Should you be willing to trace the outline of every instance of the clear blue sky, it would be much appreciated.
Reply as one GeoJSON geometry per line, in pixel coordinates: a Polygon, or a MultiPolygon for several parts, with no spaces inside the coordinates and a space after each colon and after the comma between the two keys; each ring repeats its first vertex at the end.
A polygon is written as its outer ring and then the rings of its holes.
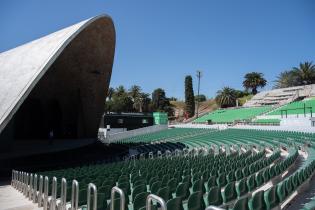
{"type": "Polygon", "coordinates": [[[280,72],[297,65],[303,61],[315,61],[315,1],[311,0],[250,0],[246,1],[242,0],[205,0],[201,1],[191,0],[154,0],[128,0],[124,1],[116,0],[53,0],[49,1],[37,0],[0,0],[0,52],[2,52],[90,17],[104,13],[109,14],[113,19],[115,24],[117,39],[111,86],[115,87],[121,84],[129,88],[133,84],[140,85],[144,91],[151,93],[153,89],[160,87],[165,89],[168,96],[183,98],[184,86],[184,76],[190,74],[194,76],[194,86],[196,90],[196,83],[195,70],[202,70],[201,92],[209,97],[214,96],[217,90],[225,86],[242,89],[242,81],[245,73],[251,71],[258,71],[264,74],[269,83],[266,89],[270,89],[275,78],[280,72]]]}

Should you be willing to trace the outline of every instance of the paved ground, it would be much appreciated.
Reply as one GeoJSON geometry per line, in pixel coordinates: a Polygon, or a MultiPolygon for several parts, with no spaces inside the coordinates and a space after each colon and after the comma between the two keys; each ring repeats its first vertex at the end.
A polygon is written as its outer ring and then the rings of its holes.
{"type": "Polygon", "coordinates": [[[37,204],[34,204],[23,196],[23,194],[18,191],[14,188],[9,185],[3,185],[5,186],[0,186],[0,210],[38,210],[43,208],[37,208],[37,204]]]}

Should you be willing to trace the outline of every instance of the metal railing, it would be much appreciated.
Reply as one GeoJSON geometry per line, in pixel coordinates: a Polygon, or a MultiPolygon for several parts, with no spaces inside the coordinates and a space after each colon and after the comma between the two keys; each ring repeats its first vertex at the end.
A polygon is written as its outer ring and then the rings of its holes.
{"type": "Polygon", "coordinates": [[[152,206],[151,204],[153,200],[160,204],[161,207],[158,209],[163,210],[167,210],[167,207],[165,202],[162,198],[158,196],[153,194],[149,194],[147,197],[146,204],[146,210],[151,210],[152,206]]]}
{"type": "Polygon", "coordinates": [[[93,192],[93,210],[97,210],[97,188],[93,183],[89,183],[88,187],[87,198],[87,210],[91,210],[91,195],[93,192]]]}
{"type": "Polygon", "coordinates": [[[65,178],[62,178],[61,183],[60,201],[58,208],[60,210],[66,210],[66,204],[67,200],[66,202],[67,194],[67,182],[65,178]]]}
{"type": "Polygon", "coordinates": [[[209,206],[204,210],[225,210],[219,207],[213,206],[209,206]]]}
{"type": "Polygon", "coordinates": [[[79,192],[79,184],[77,180],[73,180],[72,184],[72,188],[71,203],[71,210],[77,210],[78,208],[79,192]]]}
{"type": "Polygon", "coordinates": [[[113,187],[111,191],[111,201],[110,210],[114,210],[115,200],[115,193],[117,192],[120,196],[120,210],[125,210],[125,195],[122,189],[121,189],[117,187],[113,187]]]}

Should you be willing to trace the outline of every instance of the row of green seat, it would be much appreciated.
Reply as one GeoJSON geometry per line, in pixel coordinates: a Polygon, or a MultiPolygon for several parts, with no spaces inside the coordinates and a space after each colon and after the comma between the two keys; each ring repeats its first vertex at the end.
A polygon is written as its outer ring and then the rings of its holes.
{"type": "Polygon", "coordinates": [[[232,123],[237,120],[247,120],[266,112],[272,108],[271,106],[264,106],[260,107],[255,107],[245,108],[241,107],[239,108],[219,109],[201,117],[193,121],[196,123],[207,123],[209,120],[214,123],[232,123]]]}

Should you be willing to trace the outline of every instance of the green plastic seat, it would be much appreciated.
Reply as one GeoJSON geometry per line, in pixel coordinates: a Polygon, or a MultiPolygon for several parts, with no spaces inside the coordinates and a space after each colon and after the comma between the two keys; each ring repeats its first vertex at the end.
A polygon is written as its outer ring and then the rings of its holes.
{"type": "Polygon", "coordinates": [[[234,171],[230,171],[226,177],[227,183],[235,181],[234,171]]]}
{"type": "Polygon", "coordinates": [[[133,209],[136,210],[137,210],[146,205],[146,201],[147,197],[149,194],[148,192],[144,192],[137,194],[134,200],[133,205],[133,209]]]}
{"type": "Polygon", "coordinates": [[[278,183],[276,187],[276,191],[279,202],[281,202],[285,200],[286,198],[286,194],[285,183],[283,182],[279,182],[281,183],[278,183]]]}
{"type": "Polygon", "coordinates": [[[279,202],[276,194],[276,188],[274,185],[273,187],[264,192],[264,200],[266,205],[266,209],[268,210],[273,208],[277,206],[279,202]]]}
{"type": "Polygon", "coordinates": [[[152,194],[157,194],[157,193],[161,186],[161,181],[155,181],[157,182],[153,183],[150,190],[152,194]]]}
{"type": "Polygon", "coordinates": [[[249,170],[248,166],[246,166],[242,169],[243,177],[247,177],[249,174],[249,170]]]}
{"type": "Polygon", "coordinates": [[[207,182],[207,190],[209,191],[211,187],[217,186],[216,185],[216,177],[214,176],[210,176],[207,182]]]}
{"type": "Polygon", "coordinates": [[[261,171],[256,175],[255,179],[257,188],[258,187],[261,186],[264,182],[262,174],[262,171],[261,171]]]}
{"type": "Polygon", "coordinates": [[[184,183],[188,183],[190,188],[192,185],[191,180],[191,176],[190,175],[186,175],[185,177],[184,175],[182,182],[184,183]]]}
{"type": "Polygon", "coordinates": [[[225,203],[226,203],[235,199],[237,196],[235,188],[235,182],[231,182],[227,184],[224,189],[223,192],[221,192],[224,204],[225,203]]]}
{"type": "Polygon", "coordinates": [[[264,191],[262,190],[257,192],[256,192],[249,201],[248,204],[249,209],[252,210],[264,210],[266,208],[264,200],[264,191]]]}
{"type": "Polygon", "coordinates": [[[237,200],[234,205],[232,209],[233,210],[249,210],[248,205],[248,197],[243,197],[245,198],[239,199],[237,200]]]}
{"type": "Polygon", "coordinates": [[[168,188],[169,186],[170,192],[175,192],[176,190],[177,184],[177,180],[174,178],[173,178],[170,180],[169,181],[167,184],[168,188]]]}
{"type": "MultiPolygon", "coordinates": [[[[120,210],[120,198],[116,199],[114,201],[114,210],[120,210]]],[[[109,202],[109,204],[107,206],[107,210],[110,210],[111,202],[109,202]]],[[[127,207],[126,202],[125,205],[125,209],[128,210],[127,207]]]]}
{"type": "Polygon", "coordinates": [[[239,167],[235,172],[235,180],[237,181],[243,178],[243,174],[241,169],[239,167]]]}
{"type": "Polygon", "coordinates": [[[81,206],[87,204],[87,190],[85,189],[81,189],[79,192],[79,200],[78,205],[81,206]]]}
{"type": "Polygon", "coordinates": [[[217,182],[217,186],[222,187],[226,185],[226,177],[225,173],[223,173],[219,175],[216,181],[217,182]]]}
{"type": "Polygon", "coordinates": [[[250,192],[254,190],[256,186],[255,178],[255,174],[252,175],[248,177],[246,182],[249,193],[250,192]]]}
{"type": "Polygon", "coordinates": [[[203,199],[203,195],[202,192],[195,192],[193,193],[189,196],[187,206],[188,210],[201,210],[205,209],[205,204],[203,199]]]}
{"type": "Polygon", "coordinates": [[[98,189],[98,193],[103,193],[105,195],[106,199],[110,199],[111,190],[112,188],[110,186],[106,185],[107,186],[102,186],[99,188],[98,189]]]}
{"type": "Polygon", "coordinates": [[[240,197],[244,195],[248,192],[248,187],[247,189],[246,180],[248,179],[244,178],[242,179],[237,183],[235,187],[236,187],[236,192],[238,197],[240,197]]]}
{"type": "Polygon", "coordinates": [[[204,183],[202,179],[198,179],[200,180],[196,180],[193,185],[193,192],[202,191],[200,192],[205,193],[205,188],[204,183]]]}
{"type": "Polygon", "coordinates": [[[167,204],[167,209],[174,210],[184,210],[182,202],[182,198],[181,197],[178,197],[171,199],[168,201],[167,200],[166,206],[167,204]]]}
{"type": "Polygon", "coordinates": [[[291,194],[293,190],[291,180],[289,179],[287,179],[283,182],[285,183],[286,195],[290,195],[291,194]]]}
{"type": "Polygon", "coordinates": [[[135,181],[133,185],[133,189],[134,188],[137,186],[142,185],[146,185],[146,181],[144,179],[140,179],[136,181],[135,181]]]}
{"type": "Polygon", "coordinates": [[[118,187],[123,190],[126,195],[130,194],[131,192],[130,186],[129,182],[125,182],[123,183],[118,183],[118,187]]]}
{"type": "Polygon", "coordinates": [[[221,194],[221,188],[217,187],[219,186],[213,186],[215,187],[211,187],[208,194],[207,198],[208,202],[208,205],[213,205],[217,206],[222,204],[223,202],[221,194]]]}
{"type": "Polygon", "coordinates": [[[147,191],[147,189],[146,185],[140,185],[138,186],[133,189],[132,196],[132,201],[134,201],[135,197],[139,194],[147,191]]]}
{"type": "Polygon", "coordinates": [[[267,169],[263,170],[263,173],[262,174],[264,183],[268,182],[270,178],[269,174],[269,170],[267,169]]]}
{"type": "Polygon", "coordinates": [[[176,197],[180,197],[183,199],[181,200],[185,200],[189,197],[190,193],[189,188],[189,184],[187,183],[182,183],[178,185],[176,189],[176,197]]]}
{"type": "Polygon", "coordinates": [[[164,188],[160,188],[157,193],[158,196],[164,199],[165,203],[166,202],[171,198],[171,193],[169,187],[162,187],[164,188]]]}

